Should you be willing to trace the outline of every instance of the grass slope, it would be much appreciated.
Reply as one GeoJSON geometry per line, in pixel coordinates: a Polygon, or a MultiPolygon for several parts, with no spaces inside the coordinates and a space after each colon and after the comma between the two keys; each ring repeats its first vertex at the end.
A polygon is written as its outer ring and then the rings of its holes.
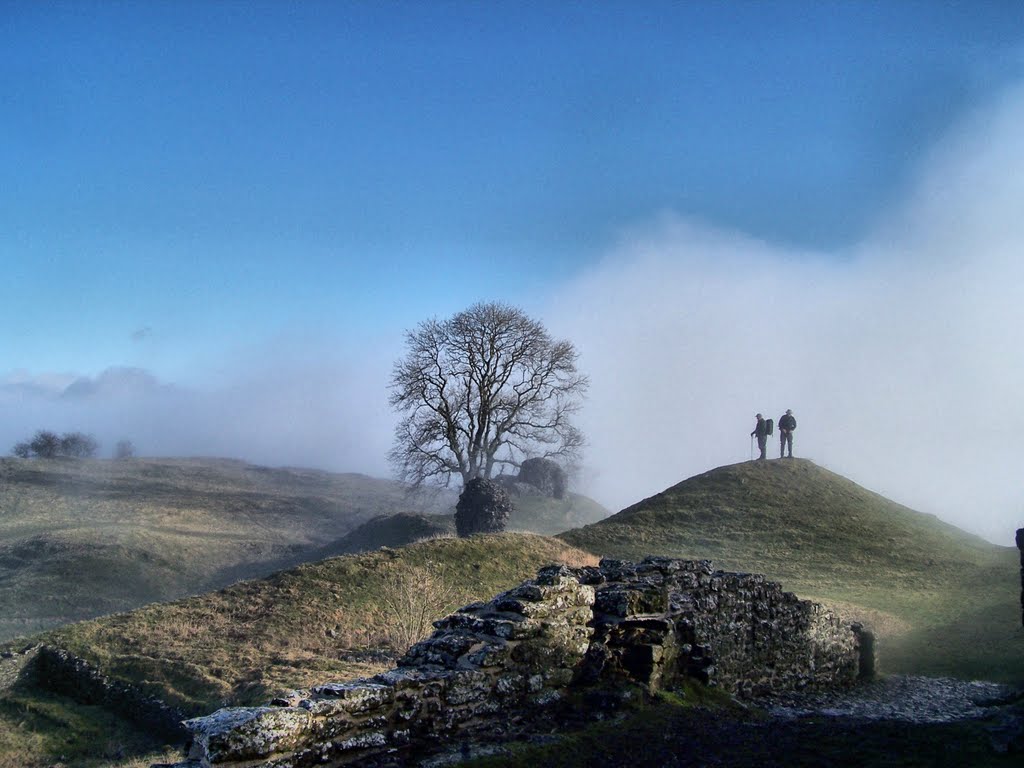
{"type": "MultiPolygon", "coordinates": [[[[452,530],[456,494],[445,490],[411,498],[400,483],[354,474],[337,474],[305,469],[260,467],[226,459],[139,459],[128,461],[0,458],[0,642],[68,623],[202,592],[336,554],[395,546],[452,530]]],[[[509,528],[550,534],[605,517],[609,512],[588,498],[572,494],[562,501],[527,492],[519,497],[509,528]]]]}
{"type": "MultiPolygon", "coordinates": [[[[593,557],[553,538],[512,533],[491,536],[431,539],[396,550],[386,549],[301,565],[267,578],[242,582],[216,592],[67,626],[34,638],[69,649],[114,677],[129,681],[190,714],[203,714],[222,706],[264,703],[278,693],[331,680],[351,679],[389,669],[402,649],[388,648],[396,616],[388,609],[386,597],[398,587],[418,595],[445,592],[430,618],[438,618],[458,606],[490,597],[534,575],[541,566],[558,561],[577,565],[597,562],[593,557]]],[[[5,686],[0,658],[0,766],[47,767],[57,760],[75,766],[142,766],[162,758],[168,749],[100,709],[83,705],[38,689],[24,676],[5,686]]]]}
{"type": "MultiPolygon", "coordinates": [[[[279,691],[334,679],[349,679],[392,666],[395,622],[384,597],[402,587],[415,593],[442,592],[449,607],[487,598],[531,575],[546,562],[592,562],[588,554],[636,559],[651,554],[713,559],[719,568],[766,573],[800,595],[836,603],[847,616],[863,618],[876,628],[883,671],[941,674],[1024,682],[1024,634],[1019,625],[1019,577],[1016,549],[999,547],[893,502],[804,460],[734,464],[694,477],[609,518],[553,539],[523,534],[421,541],[398,550],[387,549],[302,565],[264,579],[239,583],[220,591],[73,625],[49,632],[46,639],[88,659],[108,673],[136,683],[192,714],[225,705],[263,702],[279,691]]],[[[102,712],[34,689],[28,678],[4,687],[0,658],[0,765],[45,766],[59,759],[70,766],[141,765],[160,748],[102,712]],[[101,747],[89,746],[96,733],[113,734],[101,747]]],[[[231,462],[222,467],[184,463],[180,484],[187,487],[192,468],[214,485],[240,473],[254,494],[264,473],[281,472],[266,491],[273,500],[309,490],[298,470],[262,470],[231,462]]],[[[373,520],[346,540],[350,546],[376,545],[387,536],[396,542],[446,524],[439,518],[403,515],[373,520]]],[[[9,567],[24,569],[34,562],[32,547],[58,547],[60,527],[46,537],[38,519],[5,551],[9,567]]],[[[249,505],[230,502],[239,479],[226,484],[222,506],[245,514],[249,505]]],[[[92,542],[93,551],[130,544],[116,537],[92,542]]],[[[372,519],[372,488],[359,514],[372,519]]],[[[854,734],[837,742],[840,753],[859,738],[854,734]]],[[[329,485],[346,477],[317,474],[318,481],[329,485]]],[[[51,575],[57,585],[74,573],[53,571],[51,575]]],[[[168,493],[169,514],[182,514],[168,493]]],[[[0,525],[5,533],[15,528],[5,516],[0,525]]],[[[118,551],[107,551],[111,564],[121,559],[118,551]]],[[[233,531],[217,546],[229,546],[233,531]]],[[[81,541],[67,533],[69,547],[81,541]]],[[[934,737],[921,731],[922,745],[934,737]]]]}
{"type": "Polygon", "coordinates": [[[567,542],[602,556],[636,559],[648,554],[710,559],[722,569],[765,573],[799,595],[836,603],[844,613],[867,621],[877,632],[882,670],[950,675],[1024,682],[1024,631],[1020,630],[1018,553],[1015,548],[995,546],[935,518],[899,505],[807,460],[787,459],[727,465],[687,480],[595,524],[559,535],[567,542]]]}
{"type": "MultiPolygon", "coordinates": [[[[271,469],[228,460],[133,460],[129,461],[12,459],[0,459],[0,641],[73,621],[201,592],[303,561],[308,554],[376,516],[408,510],[414,505],[399,483],[352,474],[340,474],[298,469],[271,469]]],[[[437,511],[436,502],[423,501],[426,511],[437,511]]]]}
{"type": "Polygon", "coordinates": [[[397,514],[377,517],[365,523],[344,537],[327,545],[316,552],[313,558],[317,560],[344,554],[352,554],[385,547],[401,547],[425,539],[441,537],[454,536],[456,531],[453,515],[424,515],[408,513],[397,514]]]}
{"type": "Polygon", "coordinates": [[[561,499],[552,498],[541,493],[524,483],[515,483],[515,490],[510,494],[514,507],[509,519],[508,529],[528,531],[545,535],[553,535],[599,521],[611,515],[609,510],[590,498],[580,494],[568,493],[561,499]]]}
{"type": "MultiPolygon", "coordinates": [[[[387,593],[403,573],[412,572],[444,581],[445,599],[432,618],[438,618],[463,604],[486,599],[532,576],[541,566],[555,562],[595,562],[592,557],[556,539],[527,534],[430,539],[399,549],[385,549],[306,564],[262,579],[241,582],[216,592],[71,625],[47,634],[45,639],[99,665],[106,673],[132,681],[145,680],[162,699],[191,713],[203,713],[224,705],[261,703],[280,692],[329,680],[356,677],[388,668],[405,647],[387,649],[390,626],[397,618],[386,605],[387,593]]],[[[411,584],[413,592],[430,590],[429,585],[419,580],[411,584]]]]}

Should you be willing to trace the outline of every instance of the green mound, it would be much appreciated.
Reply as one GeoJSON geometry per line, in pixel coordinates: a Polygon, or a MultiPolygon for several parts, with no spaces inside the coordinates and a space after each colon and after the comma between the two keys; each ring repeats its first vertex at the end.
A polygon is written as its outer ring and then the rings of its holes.
{"type": "Polygon", "coordinates": [[[389,605],[397,595],[403,599],[436,598],[421,630],[426,634],[433,630],[429,622],[464,604],[485,599],[534,575],[541,566],[557,562],[573,564],[596,563],[593,557],[556,539],[527,534],[508,534],[427,540],[399,549],[386,549],[305,564],[264,579],[241,582],[220,591],[69,626],[44,635],[44,640],[85,658],[111,676],[134,683],[190,714],[204,713],[225,705],[262,703],[280,692],[333,679],[353,678],[390,668],[407,646],[396,643],[395,624],[404,619],[389,605]]]}
{"type": "Polygon", "coordinates": [[[514,507],[509,519],[508,527],[512,530],[528,531],[545,535],[552,535],[593,523],[609,516],[610,511],[592,499],[579,494],[567,493],[564,498],[558,499],[547,496],[523,483],[516,483],[514,490],[510,494],[514,507]]]}
{"type": "Polygon", "coordinates": [[[710,559],[722,569],[764,573],[800,595],[835,603],[847,615],[872,625],[880,636],[879,651],[882,669],[1024,682],[1024,636],[1019,623],[1019,569],[1016,549],[996,546],[934,518],[893,502],[807,460],[785,459],[724,466],[691,478],[595,524],[559,535],[564,541],[602,556],[636,559],[648,554],[710,559]]]}
{"type": "Polygon", "coordinates": [[[423,515],[411,513],[400,513],[392,515],[380,516],[365,523],[351,533],[319,550],[316,557],[310,559],[321,559],[338,555],[362,552],[383,547],[401,547],[421,540],[455,535],[454,517],[450,515],[423,515]]]}

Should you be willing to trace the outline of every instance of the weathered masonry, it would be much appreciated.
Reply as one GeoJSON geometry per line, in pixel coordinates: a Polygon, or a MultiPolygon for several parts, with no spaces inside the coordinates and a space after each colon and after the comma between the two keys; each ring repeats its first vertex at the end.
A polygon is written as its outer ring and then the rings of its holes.
{"type": "Polygon", "coordinates": [[[494,732],[543,715],[545,706],[596,684],[656,690],[688,677],[748,698],[772,690],[850,685],[873,672],[872,638],[857,625],[845,625],[832,611],[788,593],[762,576],[714,571],[710,562],[649,558],[638,564],[604,559],[599,567],[571,568],[558,565],[542,569],[536,578],[485,603],[472,604],[435,623],[434,636],[413,646],[393,670],[369,679],[325,684],[278,699],[267,707],[229,708],[184,723],[194,737],[188,765],[290,767],[350,764],[391,753],[397,756],[477,733],[494,732]]]}

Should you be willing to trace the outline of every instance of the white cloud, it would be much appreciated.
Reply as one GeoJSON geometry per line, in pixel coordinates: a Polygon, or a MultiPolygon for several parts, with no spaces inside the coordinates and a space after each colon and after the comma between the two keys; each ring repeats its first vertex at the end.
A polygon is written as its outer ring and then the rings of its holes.
{"type": "Polygon", "coordinates": [[[201,389],[159,382],[150,372],[135,368],[111,368],[94,377],[63,378],[63,387],[25,389],[33,380],[29,377],[2,382],[0,400],[6,414],[0,430],[0,450],[30,436],[38,429],[88,432],[99,438],[102,453],[109,454],[118,440],[130,438],[141,456],[214,456],[236,458],[269,465],[292,465],[387,475],[386,455],[392,424],[383,387],[389,370],[380,354],[350,362],[323,353],[297,355],[294,350],[275,342],[234,361],[217,385],[201,389]]]}
{"type": "Polygon", "coordinates": [[[842,253],[796,253],[667,213],[643,231],[628,232],[601,265],[560,292],[547,315],[555,332],[576,341],[593,384],[583,418],[590,441],[591,493],[617,509],[713,466],[749,459],[749,432],[757,410],[775,418],[791,407],[799,418],[794,451],[886,495],[1008,546],[1024,520],[1024,495],[1019,482],[1017,444],[1024,429],[1024,361],[1019,349],[1024,323],[1024,261],[1020,257],[1024,228],[1024,95],[1020,89],[971,119],[936,149],[908,201],[858,246],[842,253]]]}

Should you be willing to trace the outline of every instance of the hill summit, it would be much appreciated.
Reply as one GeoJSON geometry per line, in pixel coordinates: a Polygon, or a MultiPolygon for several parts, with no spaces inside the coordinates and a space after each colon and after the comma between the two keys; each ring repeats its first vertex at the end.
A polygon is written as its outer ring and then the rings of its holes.
{"type": "Polygon", "coordinates": [[[886,498],[805,459],[778,459],[726,465],[687,479],[604,520],[560,535],[566,542],[600,556],[637,560],[649,555],[713,560],[716,566],[731,571],[762,573],[803,597],[833,604],[849,617],[865,622],[878,635],[882,670],[1018,681],[1024,680],[1016,602],[1019,589],[1018,554],[1014,548],[1002,547],[886,498]]]}
{"type": "Polygon", "coordinates": [[[961,569],[965,562],[987,561],[995,547],[981,538],[890,500],[806,459],[780,459],[729,464],[690,478],[637,503],[600,522],[563,535],[564,539],[598,553],[633,558],[652,553],[712,560],[726,568],[763,571],[777,578],[801,578],[811,565],[829,568],[837,577],[861,578],[865,568],[884,567],[886,572],[917,580],[926,568],[933,579],[945,569],[961,569]]]}

